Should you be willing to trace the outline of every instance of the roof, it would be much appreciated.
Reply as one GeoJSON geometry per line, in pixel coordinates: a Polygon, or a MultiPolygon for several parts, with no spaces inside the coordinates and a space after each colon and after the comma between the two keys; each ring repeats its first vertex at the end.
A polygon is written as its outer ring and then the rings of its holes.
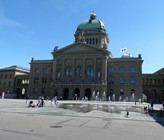
{"type": "Polygon", "coordinates": [[[97,19],[92,20],[91,21],[89,20],[85,20],[78,25],[77,29],[79,30],[80,28],[80,30],[87,29],[104,29],[105,31],[105,24],[101,21],[97,19]]]}
{"type": "Polygon", "coordinates": [[[89,20],[85,20],[78,25],[77,30],[93,29],[101,29],[105,30],[105,24],[101,21],[97,19],[96,18],[96,14],[95,13],[91,13],[90,18],[89,20]]]}
{"type": "Polygon", "coordinates": [[[28,72],[31,71],[27,68],[25,68],[21,66],[14,65],[9,67],[3,68],[1,68],[0,71],[9,71],[13,70],[18,71],[28,72]]]}
{"type": "Polygon", "coordinates": [[[164,68],[162,68],[160,69],[153,74],[164,74],[164,68]]]}

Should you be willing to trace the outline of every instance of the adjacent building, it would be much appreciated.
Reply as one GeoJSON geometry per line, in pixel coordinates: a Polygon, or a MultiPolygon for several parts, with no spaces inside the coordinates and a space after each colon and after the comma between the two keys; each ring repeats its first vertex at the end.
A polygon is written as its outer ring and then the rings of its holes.
{"type": "Polygon", "coordinates": [[[143,87],[143,93],[147,98],[148,101],[153,99],[154,100],[158,103],[161,103],[163,101],[164,103],[164,68],[161,69],[152,74],[142,74],[142,79],[143,79],[142,83],[143,87]]]}
{"type": "Polygon", "coordinates": [[[15,65],[12,66],[4,68],[1,68],[0,71],[0,97],[3,94],[5,94],[5,97],[12,98],[20,98],[24,97],[27,93],[29,81],[29,70],[25,68],[15,65]]]}

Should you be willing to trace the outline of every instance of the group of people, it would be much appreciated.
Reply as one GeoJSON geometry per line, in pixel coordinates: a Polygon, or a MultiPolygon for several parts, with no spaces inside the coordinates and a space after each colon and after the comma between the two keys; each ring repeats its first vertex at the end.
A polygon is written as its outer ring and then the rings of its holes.
{"type": "MultiPolygon", "coordinates": [[[[39,96],[38,101],[36,104],[34,101],[29,101],[29,103],[28,107],[36,108],[37,107],[43,107],[45,104],[45,98],[44,97],[40,97],[39,96]]],[[[52,98],[51,101],[51,106],[56,105],[58,103],[57,100],[57,96],[56,96],[52,98]]],[[[28,101],[29,97],[26,98],[26,104],[28,101]]],[[[49,99],[47,96],[46,98],[47,102],[49,99]]]]}
{"type": "Polygon", "coordinates": [[[52,98],[51,101],[51,106],[56,105],[58,103],[57,100],[57,96],[56,96],[52,98]]]}
{"type": "MultiPolygon", "coordinates": [[[[39,96],[38,101],[37,103],[32,102],[34,101],[29,101],[29,106],[28,107],[36,108],[37,107],[43,107],[45,103],[44,101],[44,97],[40,97],[39,96]]],[[[27,100],[26,101],[27,103],[27,100]]]]}

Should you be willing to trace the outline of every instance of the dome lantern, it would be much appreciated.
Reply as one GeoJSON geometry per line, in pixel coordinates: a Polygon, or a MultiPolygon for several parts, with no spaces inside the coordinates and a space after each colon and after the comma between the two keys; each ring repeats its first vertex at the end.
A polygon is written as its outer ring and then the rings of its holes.
{"type": "Polygon", "coordinates": [[[93,11],[90,16],[90,20],[95,20],[96,19],[96,15],[93,11]]]}

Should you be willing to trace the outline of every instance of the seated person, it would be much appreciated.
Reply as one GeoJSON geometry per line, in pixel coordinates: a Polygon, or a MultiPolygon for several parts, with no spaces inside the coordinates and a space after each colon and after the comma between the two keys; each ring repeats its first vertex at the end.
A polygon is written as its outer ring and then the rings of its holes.
{"type": "Polygon", "coordinates": [[[33,105],[33,101],[31,101],[30,100],[29,105],[28,107],[32,107],[33,105]]]}

